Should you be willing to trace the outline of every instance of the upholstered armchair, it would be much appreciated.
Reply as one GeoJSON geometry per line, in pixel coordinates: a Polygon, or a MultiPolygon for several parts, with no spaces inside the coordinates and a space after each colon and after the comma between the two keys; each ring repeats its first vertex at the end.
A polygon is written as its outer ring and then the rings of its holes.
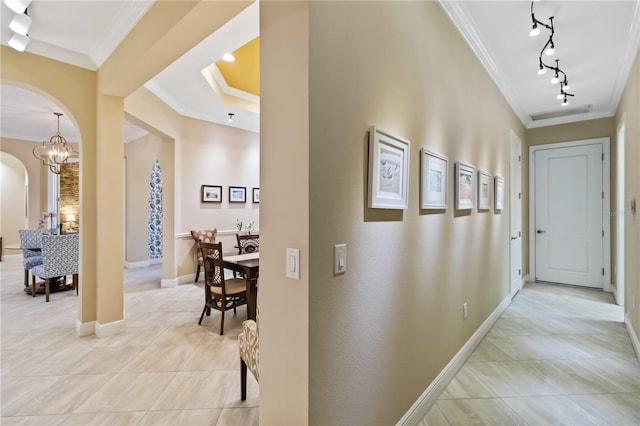
{"type": "Polygon", "coordinates": [[[243,332],[238,336],[240,360],[241,382],[241,400],[246,401],[247,385],[247,368],[253,374],[257,382],[259,382],[259,302],[256,311],[256,320],[247,320],[243,322],[243,332]]]}
{"type": "Polygon", "coordinates": [[[40,249],[42,246],[42,232],[39,230],[31,230],[19,229],[20,247],[22,248],[24,273],[24,286],[29,287],[29,271],[34,267],[42,264],[42,257],[40,251],[30,250],[31,249],[40,249]]]}
{"type": "Polygon", "coordinates": [[[68,275],[73,275],[73,285],[77,292],[78,276],[79,252],[79,234],[68,234],[66,235],[42,235],[42,256],[43,264],[37,266],[32,269],[33,281],[33,287],[32,294],[35,298],[36,290],[36,276],[45,279],[45,290],[46,302],[49,302],[50,280],[57,277],[65,277],[68,275]]]}
{"type": "Polygon", "coordinates": [[[191,235],[195,242],[196,256],[196,262],[197,269],[194,283],[198,281],[201,268],[204,266],[200,242],[212,243],[216,242],[217,229],[215,227],[214,229],[204,230],[190,230],[191,235]]]}

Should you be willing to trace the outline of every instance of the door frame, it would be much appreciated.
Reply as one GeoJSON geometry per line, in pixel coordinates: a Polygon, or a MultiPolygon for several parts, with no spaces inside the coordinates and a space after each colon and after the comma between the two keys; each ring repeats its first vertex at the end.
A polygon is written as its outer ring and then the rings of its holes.
{"type": "Polygon", "coordinates": [[[610,147],[610,137],[604,137],[602,138],[586,139],[567,142],[555,143],[531,146],[529,148],[529,267],[531,280],[535,282],[536,276],[536,264],[535,209],[536,201],[535,196],[536,192],[535,171],[536,167],[535,160],[535,153],[538,151],[559,148],[566,148],[599,144],[602,144],[604,156],[603,167],[603,186],[604,196],[602,209],[604,234],[603,241],[603,265],[605,272],[603,279],[603,291],[611,292],[611,210],[610,199],[611,193],[610,172],[611,168],[610,147]]]}
{"type": "Polygon", "coordinates": [[[617,126],[616,133],[616,205],[614,210],[615,214],[616,228],[616,257],[615,261],[616,275],[616,284],[612,286],[615,302],[621,306],[625,306],[626,270],[626,250],[625,243],[626,239],[625,230],[626,226],[625,197],[626,192],[625,171],[625,152],[626,148],[625,144],[626,134],[626,111],[617,126]]]}
{"type": "MultiPolygon", "coordinates": [[[[512,299],[523,287],[524,282],[523,275],[522,258],[524,245],[523,220],[523,210],[524,212],[522,194],[523,183],[522,174],[522,165],[523,143],[513,130],[510,130],[510,137],[509,142],[510,146],[509,191],[510,203],[514,190],[518,189],[520,204],[520,234],[518,240],[518,244],[520,245],[519,274],[519,281],[518,289],[515,293],[511,293],[511,269],[513,265],[513,254],[511,239],[509,243],[510,260],[509,281],[509,289],[512,299]],[[520,188],[514,188],[513,183],[513,178],[512,174],[513,170],[513,146],[514,142],[518,145],[519,153],[519,158],[517,167],[520,173],[520,188]]],[[[512,239],[511,230],[511,220],[515,213],[512,204],[509,207],[510,212],[509,223],[509,235],[512,239]]]]}

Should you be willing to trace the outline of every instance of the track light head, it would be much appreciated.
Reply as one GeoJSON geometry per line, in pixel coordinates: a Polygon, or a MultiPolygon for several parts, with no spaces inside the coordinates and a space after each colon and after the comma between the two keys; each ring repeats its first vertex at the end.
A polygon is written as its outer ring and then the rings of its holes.
{"type": "Polygon", "coordinates": [[[536,22],[534,22],[532,28],[532,29],[530,32],[530,36],[533,37],[534,37],[540,34],[540,30],[536,22]]]}

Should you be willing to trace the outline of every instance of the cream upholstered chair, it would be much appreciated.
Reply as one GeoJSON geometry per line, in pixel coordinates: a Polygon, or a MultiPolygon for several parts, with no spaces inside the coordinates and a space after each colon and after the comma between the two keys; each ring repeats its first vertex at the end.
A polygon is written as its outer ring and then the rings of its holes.
{"type": "Polygon", "coordinates": [[[29,270],[34,267],[42,264],[42,256],[40,251],[31,250],[28,248],[41,249],[42,245],[42,232],[39,230],[31,230],[21,229],[19,231],[20,247],[22,248],[24,273],[24,286],[29,287],[29,270]]]}
{"type": "Polygon", "coordinates": [[[222,243],[211,243],[201,242],[202,255],[204,266],[205,284],[204,282],[205,298],[205,304],[198,324],[201,324],[205,313],[210,316],[210,310],[215,309],[221,312],[220,335],[223,335],[224,319],[225,311],[233,309],[235,314],[237,306],[247,305],[247,287],[246,280],[237,278],[225,279],[224,272],[224,264],[222,250],[222,243]]]}
{"type": "Polygon", "coordinates": [[[65,277],[72,274],[74,287],[77,291],[78,275],[79,253],[79,234],[68,234],[66,235],[42,235],[42,254],[43,264],[37,266],[32,269],[33,281],[33,287],[32,294],[35,298],[36,290],[36,282],[35,277],[39,277],[45,279],[45,288],[46,302],[49,302],[50,280],[56,277],[65,277]]]}
{"type": "Polygon", "coordinates": [[[243,322],[243,332],[238,336],[240,360],[241,382],[241,400],[246,401],[247,379],[247,369],[249,369],[254,376],[257,382],[259,382],[259,304],[257,301],[256,312],[256,320],[247,320],[243,322]]]}
{"type": "Polygon", "coordinates": [[[202,230],[190,230],[191,235],[195,242],[196,256],[197,256],[196,263],[197,268],[195,280],[194,282],[197,282],[199,277],[201,267],[204,266],[203,261],[201,248],[200,244],[201,242],[212,243],[216,242],[217,229],[215,227],[214,229],[202,230]]]}

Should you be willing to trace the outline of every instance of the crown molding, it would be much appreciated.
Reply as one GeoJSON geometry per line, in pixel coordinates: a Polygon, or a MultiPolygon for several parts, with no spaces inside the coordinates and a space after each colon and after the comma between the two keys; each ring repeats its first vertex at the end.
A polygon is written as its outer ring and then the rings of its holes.
{"type": "Polygon", "coordinates": [[[480,35],[473,20],[466,10],[463,3],[455,1],[439,0],[439,4],[446,13],[468,45],[478,58],[483,66],[524,126],[528,128],[532,126],[533,122],[523,108],[519,101],[506,76],[496,64],[487,47],[486,44],[480,35]]]}
{"type": "Polygon", "coordinates": [[[31,53],[75,66],[94,71],[98,68],[94,62],[85,54],[70,50],[44,42],[37,39],[31,38],[31,40],[25,51],[31,53]]]}
{"type": "Polygon", "coordinates": [[[627,45],[625,46],[623,58],[616,77],[614,89],[612,93],[609,105],[609,110],[613,116],[616,112],[624,90],[626,86],[633,63],[640,47],[640,0],[636,0],[633,16],[630,27],[628,32],[627,45]]]}
{"type": "Polygon", "coordinates": [[[92,48],[88,54],[93,63],[100,67],[139,22],[155,1],[143,1],[139,0],[135,1],[122,2],[118,12],[111,20],[105,32],[97,43],[92,48]]]}
{"type": "Polygon", "coordinates": [[[526,128],[536,128],[564,124],[611,117],[615,114],[608,111],[596,111],[580,114],[576,114],[560,117],[558,117],[535,121],[531,120],[531,124],[526,128]]]}

